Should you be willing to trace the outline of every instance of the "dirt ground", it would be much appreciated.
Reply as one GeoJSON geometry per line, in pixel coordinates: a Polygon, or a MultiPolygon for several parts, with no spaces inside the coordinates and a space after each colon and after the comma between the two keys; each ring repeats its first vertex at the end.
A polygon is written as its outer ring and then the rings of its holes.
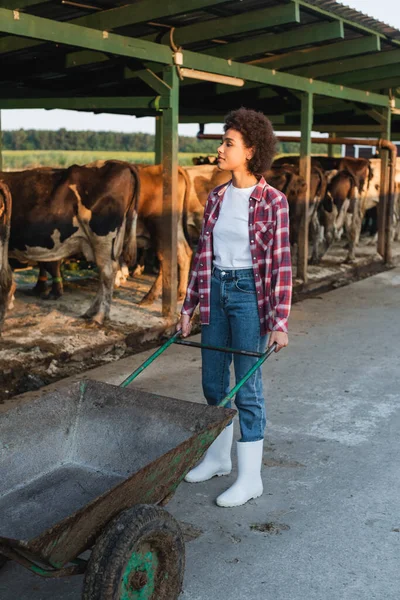
{"type": "MultiPolygon", "coordinates": [[[[129,280],[120,288],[115,290],[110,321],[102,327],[88,323],[80,317],[86,310],[96,291],[97,285],[95,273],[89,273],[86,279],[75,275],[65,283],[65,294],[60,300],[42,300],[28,294],[36,281],[36,270],[16,273],[17,288],[15,307],[7,316],[0,344],[0,403],[17,394],[37,389],[49,383],[137,352],[155,344],[170,326],[161,315],[161,301],[149,307],[140,307],[139,301],[149,289],[154,279],[151,275],[143,275],[129,280]]],[[[295,279],[295,300],[310,294],[341,286],[383,269],[382,261],[369,239],[363,239],[357,253],[358,257],[355,265],[342,264],[347,252],[342,246],[334,247],[319,266],[309,266],[309,281],[306,287],[300,285],[295,279]]],[[[400,264],[400,243],[395,243],[393,250],[394,264],[400,264]]]]}

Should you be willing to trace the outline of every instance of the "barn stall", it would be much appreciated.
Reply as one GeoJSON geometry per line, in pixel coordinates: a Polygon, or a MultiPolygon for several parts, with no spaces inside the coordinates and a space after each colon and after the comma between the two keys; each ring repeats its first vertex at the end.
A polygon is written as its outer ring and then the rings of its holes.
{"type": "MultiPolygon", "coordinates": [[[[396,93],[399,85],[400,31],[330,0],[303,1],[203,0],[162,3],[99,0],[92,4],[65,1],[7,0],[0,10],[0,51],[4,60],[0,98],[0,108],[58,108],[156,117],[156,163],[163,164],[163,234],[161,242],[165,259],[161,302],[139,307],[139,300],[152,284],[151,275],[130,280],[114,294],[110,322],[101,328],[78,320],[97,285],[92,279],[68,282],[64,298],[51,303],[27,297],[20,285],[14,310],[8,314],[0,347],[3,398],[130,352],[146,341],[155,341],[177,318],[177,230],[175,217],[178,185],[178,123],[198,123],[202,132],[206,123],[222,121],[226,111],[244,105],[267,113],[278,131],[301,130],[299,170],[310,188],[312,130],[330,135],[327,144],[367,136],[379,148],[382,164],[381,198],[379,204],[378,246],[362,239],[355,265],[342,264],[346,252],[342,244],[332,248],[318,267],[308,265],[308,219],[301,222],[295,271],[295,297],[303,293],[315,293],[393,264],[399,254],[398,242],[392,242],[391,230],[394,199],[394,148],[390,143],[400,136],[400,102],[396,93]]],[[[306,214],[309,201],[306,197],[304,209],[306,214]]]]}

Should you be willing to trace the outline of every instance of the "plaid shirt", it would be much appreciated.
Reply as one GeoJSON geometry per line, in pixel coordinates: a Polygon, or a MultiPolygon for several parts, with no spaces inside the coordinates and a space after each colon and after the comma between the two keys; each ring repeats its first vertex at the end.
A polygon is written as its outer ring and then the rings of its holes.
{"type": "MultiPolygon", "coordinates": [[[[280,192],[266,183],[262,176],[249,199],[249,238],[258,303],[261,335],[265,335],[269,331],[287,332],[292,292],[292,275],[289,236],[289,211],[286,197],[280,192]]],[[[209,195],[206,206],[197,251],[194,257],[186,295],[181,312],[186,315],[192,315],[199,302],[201,324],[210,324],[210,296],[213,259],[213,229],[219,214],[226,190],[231,181],[214,189],[209,195]]]]}

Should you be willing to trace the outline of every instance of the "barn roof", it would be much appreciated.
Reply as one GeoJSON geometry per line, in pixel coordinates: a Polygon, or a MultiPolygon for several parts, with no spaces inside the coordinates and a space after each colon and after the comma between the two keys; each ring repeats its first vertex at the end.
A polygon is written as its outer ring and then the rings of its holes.
{"type": "Polygon", "coordinates": [[[227,85],[221,80],[212,82],[189,78],[190,73],[181,71],[180,92],[180,120],[196,122],[219,121],[229,108],[244,105],[265,111],[279,129],[295,129],[300,123],[300,94],[314,92],[314,129],[329,132],[374,134],[384,127],[382,113],[390,104],[393,121],[393,133],[400,133],[400,99],[396,107],[396,96],[400,95],[400,31],[388,25],[332,0],[171,0],[167,2],[91,0],[2,0],[0,4],[0,52],[2,63],[0,78],[0,108],[56,107],[134,114],[138,116],[155,115],[164,105],[162,73],[166,65],[173,64],[173,49],[182,49],[182,68],[235,78],[240,87],[227,85]]]}

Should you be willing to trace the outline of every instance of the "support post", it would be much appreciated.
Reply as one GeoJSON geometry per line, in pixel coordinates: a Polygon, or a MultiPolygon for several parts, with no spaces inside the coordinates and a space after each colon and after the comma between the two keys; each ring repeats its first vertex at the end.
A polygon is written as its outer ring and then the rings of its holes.
{"type": "Polygon", "coordinates": [[[155,118],[156,125],[155,132],[155,164],[157,165],[162,163],[162,152],[163,142],[162,138],[163,128],[162,124],[163,114],[161,111],[155,118]]]}
{"type": "Polygon", "coordinates": [[[177,279],[178,275],[177,260],[177,207],[178,185],[178,131],[179,109],[179,80],[175,65],[164,68],[164,80],[171,88],[170,108],[164,109],[161,122],[162,138],[163,192],[163,204],[162,251],[163,255],[162,304],[163,317],[174,318],[177,307],[177,279]]]}
{"type": "Polygon", "coordinates": [[[309,196],[311,173],[311,136],[313,117],[313,94],[307,93],[302,96],[301,103],[301,131],[300,154],[300,162],[299,166],[300,174],[306,181],[307,189],[299,232],[297,260],[297,278],[302,279],[305,284],[307,280],[308,254],[308,228],[309,196]]]}
{"type": "Polygon", "coordinates": [[[2,128],[1,113],[1,109],[0,112],[0,171],[4,170],[3,169],[3,163],[2,146],[2,128]]]}
{"type": "MultiPolygon", "coordinates": [[[[334,150],[335,146],[332,144],[328,144],[328,157],[333,158],[334,156],[334,150]]],[[[331,132],[330,137],[336,137],[336,134],[331,132]]]]}
{"type": "MultiPolygon", "coordinates": [[[[394,178],[396,165],[392,165],[392,159],[390,149],[380,147],[381,163],[381,170],[380,193],[378,208],[378,240],[377,251],[382,257],[385,263],[390,264],[392,257],[392,249],[391,244],[393,220],[394,178]]],[[[391,112],[389,108],[383,110],[384,119],[382,135],[383,139],[390,141],[391,137],[391,112]]]]}

